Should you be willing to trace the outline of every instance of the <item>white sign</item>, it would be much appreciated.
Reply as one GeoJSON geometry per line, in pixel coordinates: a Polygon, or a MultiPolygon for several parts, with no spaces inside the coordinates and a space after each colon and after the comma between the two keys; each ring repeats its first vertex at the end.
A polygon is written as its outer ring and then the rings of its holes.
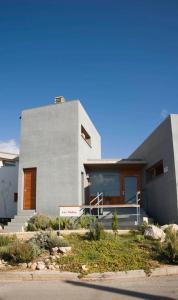
{"type": "Polygon", "coordinates": [[[83,213],[83,209],[79,207],[60,207],[60,216],[63,217],[80,217],[82,214],[83,213]]]}

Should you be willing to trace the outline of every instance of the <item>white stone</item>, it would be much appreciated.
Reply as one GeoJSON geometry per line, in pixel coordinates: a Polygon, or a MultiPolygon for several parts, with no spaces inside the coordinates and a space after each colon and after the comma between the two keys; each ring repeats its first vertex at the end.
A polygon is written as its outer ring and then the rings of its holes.
{"type": "Polygon", "coordinates": [[[22,266],[21,267],[25,269],[26,267],[27,269],[27,263],[22,263],[18,265],[22,266]]]}
{"type": "Polygon", "coordinates": [[[145,229],[144,236],[144,237],[149,238],[151,238],[155,240],[160,240],[162,243],[165,239],[165,235],[166,236],[163,230],[154,225],[150,225],[149,227],[145,229]]]}
{"type": "Polygon", "coordinates": [[[49,265],[47,268],[50,270],[55,270],[55,266],[53,265],[49,265]]]}
{"type": "Polygon", "coordinates": [[[178,231],[178,225],[176,224],[171,224],[170,223],[169,228],[173,230],[178,231]]]}
{"type": "Polygon", "coordinates": [[[162,226],[161,227],[161,228],[163,231],[167,229],[169,226],[170,225],[166,224],[162,226]]]}
{"type": "Polygon", "coordinates": [[[82,269],[85,273],[86,271],[87,273],[88,269],[86,265],[82,265],[82,269]]]}
{"type": "Polygon", "coordinates": [[[29,262],[27,265],[28,268],[31,268],[32,264],[32,262],[29,262]]]}
{"type": "Polygon", "coordinates": [[[36,270],[37,264],[38,263],[32,263],[31,268],[32,270],[36,270]]]}
{"type": "Polygon", "coordinates": [[[58,252],[58,247],[53,247],[55,248],[52,248],[50,252],[53,254],[57,254],[58,252]]]}
{"type": "Polygon", "coordinates": [[[3,230],[3,228],[0,224],[0,230],[3,230]]]}
{"type": "Polygon", "coordinates": [[[71,251],[71,247],[59,247],[59,251],[64,254],[70,252],[71,251]]]}
{"type": "Polygon", "coordinates": [[[44,270],[45,269],[45,265],[44,262],[38,262],[36,268],[38,270],[44,270]]]}

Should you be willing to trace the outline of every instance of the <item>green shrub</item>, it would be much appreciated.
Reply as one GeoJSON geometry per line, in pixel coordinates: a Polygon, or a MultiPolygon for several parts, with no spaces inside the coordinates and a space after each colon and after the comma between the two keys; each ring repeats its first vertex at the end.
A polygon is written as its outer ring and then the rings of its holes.
{"type": "Polygon", "coordinates": [[[117,210],[115,210],[114,213],[112,220],[112,229],[114,232],[118,232],[117,231],[119,227],[118,217],[117,210]]]}
{"type": "Polygon", "coordinates": [[[31,261],[35,258],[35,254],[34,249],[30,243],[27,243],[20,241],[17,240],[9,247],[8,252],[5,253],[7,259],[15,263],[20,263],[29,262],[31,261]]]}
{"type": "Polygon", "coordinates": [[[139,224],[138,231],[142,234],[144,234],[145,230],[149,227],[149,224],[148,223],[144,221],[140,226],[139,224]]]}
{"type": "Polygon", "coordinates": [[[42,232],[38,234],[31,240],[31,241],[39,247],[39,248],[49,250],[54,247],[64,247],[69,246],[69,245],[68,241],[62,239],[54,232],[47,233],[43,232],[42,232]]]}
{"type": "Polygon", "coordinates": [[[79,222],[80,227],[83,228],[87,229],[90,228],[91,224],[96,222],[96,217],[94,216],[86,216],[88,215],[80,217],[79,222]]]}
{"type": "Polygon", "coordinates": [[[161,254],[171,263],[178,263],[178,233],[170,228],[169,227],[166,231],[166,237],[165,241],[160,247],[161,254]]]}
{"type": "Polygon", "coordinates": [[[0,247],[6,246],[12,243],[16,240],[16,236],[14,235],[12,236],[8,235],[10,236],[4,235],[0,235],[0,247]]]}
{"type": "Polygon", "coordinates": [[[56,218],[52,218],[51,221],[51,228],[54,230],[59,230],[59,218],[58,217],[56,218]]]}
{"type": "Polygon", "coordinates": [[[105,233],[103,224],[99,222],[96,222],[94,225],[94,227],[90,229],[90,233],[89,231],[88,236],[89,240],[98,240],[105,239],[106,237],[106,233],[105,233]]]}
{"type": "Polygon", "coordinates": [[[51,228],[51,222],[50,218],[44,215],[36,215],[34,216],[29,220],[27,228],[27,231],[31,231],[46,230],[51,228]]]}

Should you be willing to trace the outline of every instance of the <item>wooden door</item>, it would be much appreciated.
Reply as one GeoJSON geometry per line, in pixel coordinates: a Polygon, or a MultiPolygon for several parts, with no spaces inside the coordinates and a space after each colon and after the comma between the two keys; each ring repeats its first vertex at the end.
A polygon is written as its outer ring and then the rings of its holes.
{"type": "Polygon", "coordinates": [[[26,210],[36,209],[36,168],[33,168],[29,169],[24,169],[24,203],[23,207],[25,211],[26,210]]]}

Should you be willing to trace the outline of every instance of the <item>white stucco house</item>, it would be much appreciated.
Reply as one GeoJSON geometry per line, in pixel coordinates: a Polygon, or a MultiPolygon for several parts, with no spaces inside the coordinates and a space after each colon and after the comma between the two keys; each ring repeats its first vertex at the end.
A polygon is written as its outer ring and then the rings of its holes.
{"type": "Polygon", "coordinates": [[[0,152],[0,220],[13,218],[14,216],[17,212],[17,202],[18,182],[18,175],[19,155],[15,154],[0,152]]]}

